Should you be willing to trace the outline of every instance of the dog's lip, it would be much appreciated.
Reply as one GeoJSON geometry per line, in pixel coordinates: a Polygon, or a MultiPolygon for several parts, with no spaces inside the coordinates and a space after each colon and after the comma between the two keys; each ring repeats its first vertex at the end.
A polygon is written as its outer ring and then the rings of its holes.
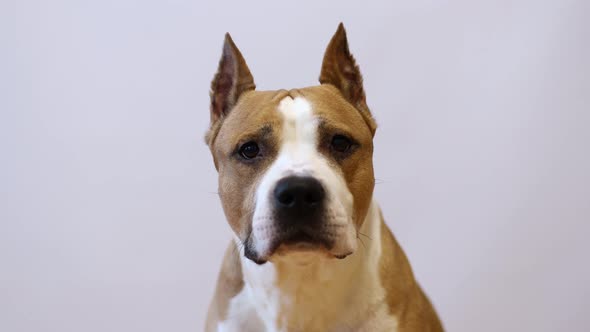
{"type": "MultiPolygon", "coordinates": [[[[299,226],[297,227],[289,227],[275,233],[269,247],[263,253],[259,254],[255,252],[249,252],[245,251],[245,256],[257,264],[264,264],[274,256],[280,257],[292,254],[307,254],[320,255],[329,258],[342,260],[350,256],[353,252],[334,251],[333,242],[335,239],[332,234],[326,232],[322,229],[312,229],[299,226]]],[[[248,244],[244,245],[249,248],[248,244]]]]}
{"type": "Polygon", "coordinates": [[[303,233],[284,240],[276,244],[276,246],[271,255],[283,256],[292,253],[314,253],[323,255],[329,258],[344,259],[353,253],[349,252],[344,253],[340,252],[333,252],[328,242],[324,239],[311,236],[303,233]]]}
{"type": "Polygon", "coordinates": [[[244,255],[255,263],[260,265],[266,263],[273,255],[282,256],[291,253],[322,253],[325,255],[332,257],[337,257],[330,253],[330,244],[328,240],[321,235],[312,233],[308,230],[296,229],[290,229],[278,235],[273,242],[269,251],[264,255],[258,255],[255,251],[249,250],[250,246],[245,243],[245,248],[244,255]]]}
{"type": "Polygon", "coordinates": [[[318,243],[304,242],[295,242],[291,243],[284,243],[278,246],[273,255],[279,256],[283,256],[291,254],[318,254],[328,256],[332,256],[329,251],[326,247],[318,243]]]}
{"type": "Polygon", "coordinates": [[[299,231],[299,232],[285,238],[282,242],[282,244],[315,244],[319,242],[313,236],[308,233],[303,231],[299,231]]]}
{"type": "Polygon", "coordinates": [[[249,258],[257,264],[261,265],[272,259],[272,257],[287,257],[291,254],[299,255],[302,254],[310,254],[323,256],[325,258],[342,260],[353,254],[353,252],[341,253],[334,253],[321,243],[316,242],[298,241],[293,241],[289,242],[285,242],[278,244],[274,250],[267,256],[259,258],[249,258]]]}
{"type": "Polygon", "coordinates": [[[320,255],[330,259],[335,259],[342,260],[346,258],[352,254],[352,252],[344,253],[335,253],[330,250],[323,245],[319,243],[301,242],[293,242],[295,243],[283,244],[279,245],[276,249],[271,256],[285,256],[291,254],[309,254],[320,255]]]}
{"type": "Polygon", "coordinates": [[[280,244],[276,251],[310,251],[327,250],[324,245],[316,242],[300,241],[290,241],[288,242],[284,242],[280,244]]]}
{"type": "Polygon", "coordinates": [[[309,232],[302,230],[292,231],[279,237],[275,243],[275,247],[273,251],[273,254],[281,255],[292,252],[301,252],[328,251],[328,243],[320,237],[316,236],[309,232]]]}

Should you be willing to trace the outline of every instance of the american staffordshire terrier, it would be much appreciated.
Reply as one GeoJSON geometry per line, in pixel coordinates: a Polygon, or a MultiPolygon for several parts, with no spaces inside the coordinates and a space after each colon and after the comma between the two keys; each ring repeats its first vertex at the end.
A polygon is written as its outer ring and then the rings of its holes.
{"type": "Polygon", "coordinates": [[[374,135],[377,127],[367,105],[360,71],[349,49],[344,27],[341,23],[326,49],[319,79],[320,85],[298,89],[256,92],[253,77],[242,55],[227,33],[221,59],[211,86],[210,125],[206,138],[218,173],[219,194],[227,220],[234,234],[234,239],[226,252],[207,319],[206,331],[339,331],[393,331],[404,332],[444,331],[434,309],[416,281],[407,258],[384,221],[378,205],[373,199],[374,177],[372,160],[374,135]]]}

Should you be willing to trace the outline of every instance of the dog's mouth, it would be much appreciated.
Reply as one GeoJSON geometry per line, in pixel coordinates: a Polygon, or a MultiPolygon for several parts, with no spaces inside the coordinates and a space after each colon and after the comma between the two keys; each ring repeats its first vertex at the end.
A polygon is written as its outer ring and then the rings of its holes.
{"type": "Polygon", "coordinates": [[[286,237],[281,241],[279,241],[275,250],[275,253],[280,254],[284,254],[293,251],[314,251],[329,250],[331,244],[327,240],[320,237],[310,235],[304,232],[298,232],[290,236],[286,237]]]}
{"type": "Polygon", "coordinates": [[[298,229],[288,229],[278,234],[272,246],[271,255],[274,254],[283,255],[292,252],[304,252],[321,251],[328,252],[332,247],[334,243],[323,234],[319,234],[308,230],[298,229]]]}
{"type": "Polygon", "coordinates": [[[326,234],[320,233],[309,230],[301,229],[286,229],[275,235],[267,255],[263,257],[249,248],[251,247],[246,242],[244,254],[247,258],[258,264],[264,264],[273,256],[286,256],[295,253],[302,253],[317,254],[340,259],[347,257],[349,255],[337,255],[330,253],[335,241],[326,234]]]}
{"type": "Polygon", "coordinates": [[[325,244],[326,241],[323,241],[303,231],[299,231],[289,236],[285,236],[281,244],[288,245],[295,245],[293,246],[302,245],[312,245],[325,244]]]}

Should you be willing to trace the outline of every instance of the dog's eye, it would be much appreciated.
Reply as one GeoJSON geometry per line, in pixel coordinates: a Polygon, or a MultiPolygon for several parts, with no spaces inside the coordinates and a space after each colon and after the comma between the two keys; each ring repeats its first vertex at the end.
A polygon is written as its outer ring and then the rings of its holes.
{"type": "Polygon", "coordinates": [[[252,159],[258,156],[260,150],[256,142],[251,141],[244,144],[240,147],[239,152],[242,157],[246,159],[252,159]]]}
{"type": "Polygon", "coordinates": [[[337,152],[342,153],[348,152],[350,149],[352,145],[352,141],[347,137],[342,135],[336,135],[332,138],[331,145],[332,149],[337,152]]]}

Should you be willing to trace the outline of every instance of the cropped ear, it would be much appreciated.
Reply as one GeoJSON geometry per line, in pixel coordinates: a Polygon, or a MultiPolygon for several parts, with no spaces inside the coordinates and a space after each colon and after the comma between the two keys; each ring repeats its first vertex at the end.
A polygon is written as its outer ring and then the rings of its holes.
{"type": "Polygon", "coordinates": [[[350,52],[345,29],[342,23],[340,23],[336,32],[329,43],[324,55],[321,72],[319,79],[321,84],[329,84],[335,86],[348,101],[360,111],[371,130],[374,135],[376,126],[366,103],[366,98],[363,86],[363,79],[358,66],[353,56],[350,52]]]}
{"type": "Polygon", "coordinates": [[[238,99],[243,92],[255,89],[255,84],[251,73],[241,53],[233,41],[228,32],[225,37],[222,56],[219,62],[218,70],[211,84],[211,90],[210,94],[211,100],[210,110],[211,122],[212,125],[222,118],[228,115],[231,110],[235,105],[238,99]]]}

